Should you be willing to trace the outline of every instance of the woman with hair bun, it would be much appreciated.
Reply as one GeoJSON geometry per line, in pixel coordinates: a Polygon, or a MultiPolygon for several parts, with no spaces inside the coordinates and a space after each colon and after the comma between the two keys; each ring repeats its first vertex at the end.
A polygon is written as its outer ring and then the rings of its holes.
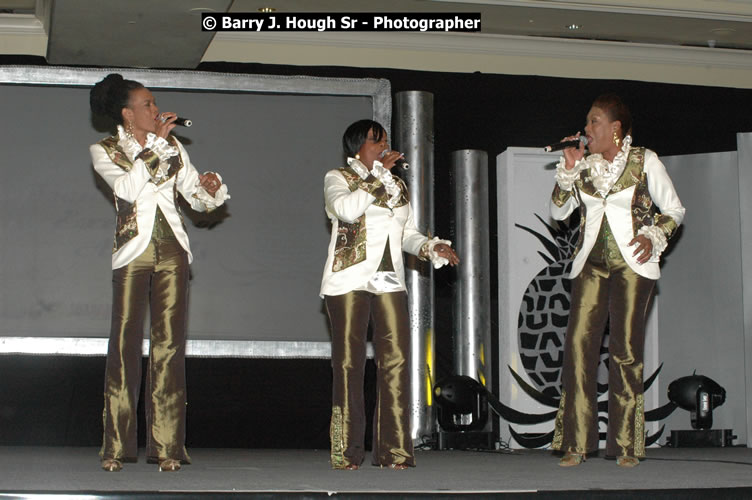
{"type": "Polygon", "coordinates": [[[143,324],[148,310],[151,318],[149,359],[145,395],[147,461],[158,463],[160,471],[176,471],[190,460],[185,448],[186,394],[185,369],[186,322],[188,299],[189,267],[193,257],[177,200],[181,195],[195,211],[209,211],[223,204],[229,196],[220,176],[211,172],[200,175],[192,164],[183,146],[171,133],[178,115],[171,112],[160,113],[152,93],[139,82],[128,80],[117,74],[110,74],[91,89],[90,103],[93,113],[110,117],[117,125],[117,133],[90,146],[94,169],[112,189],[116,214],[116,225],[112,258],[113,307],[105,376],[103,423],[104,427],[103,445],[100,453],[102,469],[112,472],[120,471],[124,461],[135,461],[137,457],[137,410],[141,379],[143,324]]]}

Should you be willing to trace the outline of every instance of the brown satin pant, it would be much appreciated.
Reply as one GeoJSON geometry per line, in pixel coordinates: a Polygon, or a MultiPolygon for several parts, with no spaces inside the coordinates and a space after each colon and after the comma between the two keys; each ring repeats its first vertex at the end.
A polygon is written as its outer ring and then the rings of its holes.
{"type": "Polygon", "coordinates": [[[144,253],[126,266],[113,271],[113,295],[112,320],[106,366],[104,404],[104,436],[101,457],[123,460],[135,460],[137,456],[137,410],[141,381],[143,326],[148,309],[151,315],[150,348],[145,394],[146,434],[146,455],[149,460],[169,458],[190,462],[185,446],[186,394],[185,371],[186,322],[189,278],[189,264],[186,252],[174,238],[159,239],[153,238],[144,253]]]}
{"type": "Polygon", "coordinates": [[[359,465],[364,461],[365,409],[363,388],[365,369],[368,324],[372,325],[376,370],[376,406],[373,419],[373,440],[372,461],[374,465],[404,464],[415,466],[410,427],[410,375],[409,370],[410,334],[406,292],[378,294],[362,291],[354,291],[343,295],[324,297],[332,329],[333,408],[330,428],[332,468],[343,468],[349,465],[359,465]]]}
{"type": "Polygon", "coordinates": [[[649,303],[656,281],[637,275],[619,255],[612,254],[613,259],[603,263],[590,258],[572,284],[572,301],[565,345],[560,407],[556,419],[552,448],[557,450],[586,453],[597,450],[599,442],[597,396],[597,373],[601,346],[607,320],[609,321],[609,370],[608,423],[606,456],[645,457],[643,378],[645,325],[649,303]]]}

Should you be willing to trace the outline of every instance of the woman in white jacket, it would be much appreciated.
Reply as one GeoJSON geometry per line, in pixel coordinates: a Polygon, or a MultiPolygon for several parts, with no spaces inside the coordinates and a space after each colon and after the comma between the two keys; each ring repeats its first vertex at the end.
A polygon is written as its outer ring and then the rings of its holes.
{"type": "Polygon", "coordinates": [[[112,318],[106,366],[103,416],[104,436],[100,454],[103,469],[113,472],[121,470],[124,461],[135,461],[137,454],[137,410],[141,376],[143,325],[147,310],[151,319],[149,360],[145,396],[147,460],[158,463],[160,471],[178,471],[182,463],[191,461],[185,449],[185,417],[186,413],[185,354],[189,267],[192,257],[178,202],[179,194],[197,211],[211,210],[222,204],[228,196],[227,188],[216,173],[198,174],[183,146],[169,132],[175,127],[176,113],[160,113],[153,96],[142,84],[111,74],[94,86],[89,97],[93,113],[111,118],[117,125],[117,134],[90,146],[94,169],[112,189],[117,216],[112,260],[113,278],[113,297],[112,318]]]}
{"type": "Polygon", "coordinates": [[[348,167],[329,171],[325,177],[325,207],[332,224],[331,237],[321,288],[330,320],[332,339],[333,404],[330,428],[332,468],[357,470],[364,460],[365,413],[363,387],[368,326],[371,322],[377,372],[377,391],[373,430],[372,464],[399,469],[415,465],[410,428],[409,401],[409,324],[402,252],[408,252],[439,267],[445,264],[456,265],[459,261],[449,241],[427,238],[416,229],[405,183],[390,172],[402,154],[388,149],[386,130],[373,120],[361,120],[349,126],[343,137],[343,146],[348,159],[348,167]]]}
{"type": "MultiPolygon", "coordinates": [[[[567,218],[577,206],[580,210],[580,235],[572,265],[572,299],[565,346],[560,407],[556,419],[552,447],[565,453],[560,462],[561,467],[579,465],[588,453],[598,449],[597,371],[601,343],[607,320],[609,327],[609,376],[608,425],[606,455],[616,457],[618,466],[635,467],[645,453],[643,379],[645,323],[649,302],[659,275],[659,257],[683,219],[685,211],[664,166],[652,150],[631,146],[631,113],[618,96],[608,94],[596,98],[587,116],[585,131],[590,155],[585,155],[584,145],[565,149],[557,169],[551,208],[552,217],[559,220],[567,218]]],[[[579,133],[564,140],[579,139],[579,133]]]]}

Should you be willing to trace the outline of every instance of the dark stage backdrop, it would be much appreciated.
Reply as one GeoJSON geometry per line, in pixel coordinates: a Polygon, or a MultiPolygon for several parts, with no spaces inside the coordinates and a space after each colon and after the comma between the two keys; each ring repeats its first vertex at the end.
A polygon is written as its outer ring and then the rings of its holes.
{"type": "MultiPolygon", "coordinates": [[[[174,129],[200,173],[212,169],[223,175],[232,197],[225,206],[208,215],[184,209],[193,254],[189,340],[329,341],[328,329],[318,292],[329,239],[329,222],[323,209],[323,179],[326,171],[344,165],[341,143],[342,131],[354,120],[373,117],[372,98],[364,96],[303,95],[202,91],[171,91],[154,89],[155,98],[163,111],[175,111],[194,120],[194,127],[174,129]]],[[[1,85],[0,94],[1,133],[4,181],[0,183],[0,231],[3,236],[0,265],[0,336],[39,337],[108,337],[111,299],[110,262],[115,217],[111,190],[92,169],[88,146],[110,133],[90,119],[89,88],[1,85]]]]}
{"type": "MultiPolygon", "coordinates": [[[[664,155],[736,150],[736,132],[752,131],[752,116],[748,111],[752,90],[660,84],[629,81],[567,79],[529,76],[436,73],[372,68],[308,67],[218,63],[203,63],[199,70],[262,74],[387,78],[393,91],[422,90],[434,93],[437,234],[452,236],[450,223],[452,180],[448,174],[451,150],[482,149],[493,159],[509,146],[541,146],[581,129],[592,98],[604,91],[616,91],[627,100],[635,116],[635,141],[664,155]]],[[[327,360],[241,360],[191,358],[187,364],[189,397],[188,446],[223,447],[327,447],[331,379],[327,360]]],[[[101,395],[104,358],[1,356],[0,361],[0,444],[63,444],[98,445],[101,434],[101,395]]],[[[435,273],[437,300],[437,379],[452,372],[451,308],[455,275],[446,269],[435,273]]],[[[491,220],[492,268],[489,273],[494,295],[496,288],[496,199],[492,189],[491,220]]],[[[0,64],[46,64],[39,58],[0,56],[0,64]]],[[[102,237],[111,238],[109,220],[101,223],[102,237]]],[[[20,171],[18,167],[3,161],[3,173],[20,171]]],[[[69,148],[85,152],[85,144],[67,144],[69,148]]],[[[494,168],[489,168],[489,183],[496,185],[494,168]]],[[[1,119],[2,135],[13,125],[1,119]]],[[[96,194],[95,201],[105,208],[104,196],[96,194]]],[[[22,206],[11,216],[23,218],[22,206]]],[[[492,315],[499,309],[493,296],[492,315]]],[[[104,265],[99,277],[108,273],[104,265]]],[[[243,230],[254,231],[249,223],[243,230]]],[[[189,152],[201,150],[190,145],[189,152]]],[[[492,333],[496,338],[496,321],[492,333]]]]}

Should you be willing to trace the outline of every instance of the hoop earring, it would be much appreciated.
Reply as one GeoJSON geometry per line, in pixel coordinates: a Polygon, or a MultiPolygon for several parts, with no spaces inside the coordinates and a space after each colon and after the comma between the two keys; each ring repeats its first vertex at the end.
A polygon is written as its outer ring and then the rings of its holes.
{"type": "Polygon", "coordinates": [[[616,132],[614,131],[613,137],[613,141],[618,148],[620,140],[616,132]]]}

